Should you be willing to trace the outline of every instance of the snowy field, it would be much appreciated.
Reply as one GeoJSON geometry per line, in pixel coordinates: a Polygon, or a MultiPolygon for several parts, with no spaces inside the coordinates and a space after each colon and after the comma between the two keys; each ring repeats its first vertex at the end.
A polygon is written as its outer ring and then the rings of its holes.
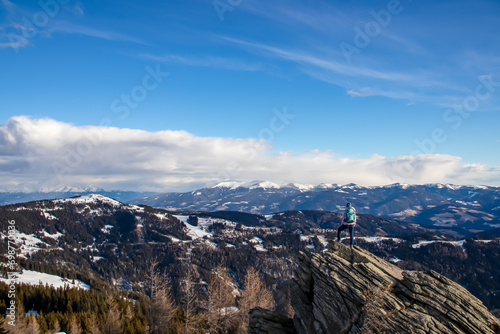
{"type": "Polygon", "coordinates": [[[384,241],[389,240],[391,240],[397,243],[399,243],[403,242],[403,240],[398,238],[388,237],[381,237],[375,236],[377,237],[355,237],[355,239],[362,239],[367,242],[376,243],[380,244],[381,243],[384,241]]]}
{"type": "MultiPolygon", "coordinates": [[[[29,255],[31,255],[36,252],[37,252],[43,249],[40,247],[48,247],[49,245],[38,238],[33,234],[28,235],[21,232],[17,231],[13,235],[13,240],[20,252],[19,256],[25,258],[29,255]]],[[[0,238],[4,239],[8,236],[0,231],[0,238]]],[[[52,236],[58,236],[57,234],[52,236]]]]}
{"type": "MultiPolygon", "coordinates": [[[[54,287],[54,288],[65,287],[82,289],[86,290],[90,290],[90,286],[78,280],[72,280],[63,278],[59,276],[27,270],[24,270],[22,274],[16,274],[14,278],[13,276],[15,283],[22,283],[32,285],[47,285],[54,287]]],[[[0,278],[0,282],[7,284],[11,283],[13,281],[5,278],[0,278]]]]}
{"type": "Polygon", "coordinates": [[[198,220],[198,226],[190,225],[187,221],[189,218],[189,216],[179,215],[174,215],[174,217],[175,217],[184,223],[188,230],[187,233],[193,240],[200,239],[201,239],[206,236],[208,237],[212,237],[213,236],[211,233],[207,232],[207,228],[206,224],[200,223],[201,219],[198,220]]]}

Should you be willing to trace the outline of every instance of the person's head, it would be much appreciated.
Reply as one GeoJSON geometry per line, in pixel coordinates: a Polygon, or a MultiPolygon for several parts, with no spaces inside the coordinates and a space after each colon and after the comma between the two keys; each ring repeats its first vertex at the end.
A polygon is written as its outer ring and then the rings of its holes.
{"type": "Polygon", "coordinates": [[[349,201],[346,205],[346,207],[351,207],[351,203],[349,201]]]}

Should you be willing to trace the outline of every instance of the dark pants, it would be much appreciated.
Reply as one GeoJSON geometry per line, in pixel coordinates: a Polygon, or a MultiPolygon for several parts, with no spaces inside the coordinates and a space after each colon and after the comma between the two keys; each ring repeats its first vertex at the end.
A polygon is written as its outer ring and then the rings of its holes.
{"type": "Polygon", "coordinates": [[[350,237],[350,244],[352,247],[353,243],[353,235],[354,225],[350,224],[343,224],[338,228],[337,239],[340,243],[341,237],[341,232],[346,229],[349,229],[350,237]]]}

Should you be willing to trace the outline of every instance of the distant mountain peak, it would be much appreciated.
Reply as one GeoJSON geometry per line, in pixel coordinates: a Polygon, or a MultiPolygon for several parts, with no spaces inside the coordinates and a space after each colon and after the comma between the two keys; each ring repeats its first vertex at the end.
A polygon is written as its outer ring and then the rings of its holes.
{"type": "Polygon", "coordinates": [[[257,181],[253,181],[248,184],[248,188],[251,189],[260,188],[267,189],[271,188],[278,189],[282,188],[284,185],[282,185],[268,181],[264,181],[261,180],[257,181]]]}
{"type": "Polygon", "coordinates": [[[237,189],[237,188],[242,186],[243,182],[237,181],[223,181],[211,187],[212,188],[224,188],[237,189]]]}
{"type": "Polygon", "coordinates": [[[102,203],[106,203],[111,205],[114,206],[119,206],[124,205],[124,204],[112,198],[98,194],[88,194],[86,195],[76,196],[74,197],[62,199],[54,200],[57,202],[63,203],[84,204],[98,203],[98,202],[102,203]]]}
{"type": "Polygon", "coordinates": [[[227,181],[221,182],[211,188],[226,188],[233,189],[242,188],[253,189],[260,188],[267,189],[272,188],[279,189],[285,186],[286,185],[282,185],[268,181],[262,180],[254,180],[249,182],[241,181],[227,181]]]}
{"type": "Polygon", "coordinates": [[[87,192],[85,193],[94,192],[101,192],[105,190],[94,186],[85,186],[87,187],[79,186],[71,186],[67,185],[61,186],[44,186],[36,189],[31,187],[27,185],[22,184],[15,188],[1,190],[1,192],[14,193],[22,193],[26,194],[33,193],[80,193],[87,192]]]}
{"type": "MultiPolygon", "coordinates": [[[[269,181],[263,180],[255,180],[251,181],[227,181],[221,182],[210,188],[228,188],[233,190],[238,188],[257,189],[259,188],[264,189],[275,189],[292,188],[297,189],[301,191],[306,191],[313,190],[317,188],[322,189],[322,188],[326,189],[338,187],[338,184],[327,184],[323,183],[316,185],[312,184],[290,183],[277,183],[269,181]]],[[[349,185],[358,186],[353,184],[349,185]]]]}

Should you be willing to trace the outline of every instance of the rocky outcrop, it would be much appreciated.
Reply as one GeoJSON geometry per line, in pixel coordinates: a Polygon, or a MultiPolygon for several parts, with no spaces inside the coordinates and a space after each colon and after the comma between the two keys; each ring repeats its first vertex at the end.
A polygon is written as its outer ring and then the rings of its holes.
{"type": "Polygon", "coordinates": [[[252,330],[248,333],[257,334],[273,334],[277,333],[286,334],[295,334],[296,332],[294,327],[293,320],[277,314],[271,311],[267,310],[258,307],[251,310],[249,316],[249,327],[252,330]]]}
{"type": "MultiPolygon", "coordinates": [[[[321,333],[325,334],[340,333],[462,333],[483,333],[500,334],[498,319],[493,316],[480,301],[460,285],[433,271],[425,272],[405,271],[356,246],[352,249],[342,244],[333,243],[325,253],[301,254],[299,265],[296,272],[296,286],[292,294],[292,304],[295,311],[293,322],[296,333],[304,334],[321,333]]],[[[266,326],[261,322],[260,331],[254,331],[251,323],[249,333],[286,333],[278,331],[266,331],[266,326]]],[[[273,318],[266,312],[267,319],[273,318]]],[[[258,322],[254,315],[254,324],[258,322]]]]}

